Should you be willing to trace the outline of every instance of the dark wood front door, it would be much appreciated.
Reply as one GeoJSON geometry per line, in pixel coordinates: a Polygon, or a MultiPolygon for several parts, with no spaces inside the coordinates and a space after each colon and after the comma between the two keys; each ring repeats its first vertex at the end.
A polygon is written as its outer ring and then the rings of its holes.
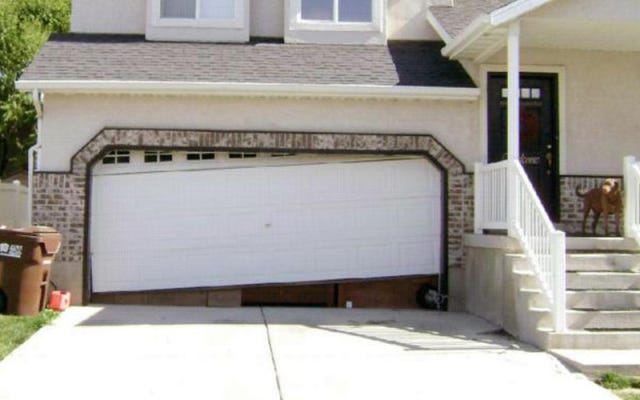
{"type": "MultiPolygon", "coordinates": [[[[557,74],[521,74],[520,119],[520,160],[549,215],[555,221],[559,220],[558,187],[558,109],[557,74]]],[[[488,154],[489,162],[497,162],[507,158],[507,84],[506,73],[489,73],[488,80],[488,154]]]]}

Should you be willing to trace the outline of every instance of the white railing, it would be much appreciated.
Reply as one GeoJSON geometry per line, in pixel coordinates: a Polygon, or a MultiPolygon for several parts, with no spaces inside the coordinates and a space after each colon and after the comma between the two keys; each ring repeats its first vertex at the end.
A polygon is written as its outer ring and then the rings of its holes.
{"type": "Polygon", "coordinates": [[[564,233],[555,229],[524,170],[518,161],[514,160],[487,165],[476,165],[476,183],[475,190],[476,214],[474,223],[477,234],[484,229],[506,228],[510,236],[518,240],[529,263],[542,289],[543,293],[550,303],[556,331],[564,331],[566,326],[566,281],[565,274],[566,270],[565,259],[566,246],[564,233]]]}
{"type": "Polygon", "coordinates": [[[624,230],[625,236],[636,240],[640,245],[640,164],[633,156],[628,156],[624,158],[624,164],[623,168],[624,178],[624,230]]]}
{"type": "Polygon", "coordinates": [[[476,233],[482,233],[483,229],[507,230],[508,226],[507,213],[507,181],[508,161],[502,161],[496,163],[484,165],[479,163],[475,164],[474,175],[475,182],[474,189],[474,210],[475,214],[474,229],[476,233]]]}
{"type": "Polygon", "coordinates": [[[0,225],[5,225],[11,227],[21,227],[27,225],[28,213],[28,192],[27,188],[21,185],[19,181],[15,181],[12,183],[0,183],[0,225]]]}

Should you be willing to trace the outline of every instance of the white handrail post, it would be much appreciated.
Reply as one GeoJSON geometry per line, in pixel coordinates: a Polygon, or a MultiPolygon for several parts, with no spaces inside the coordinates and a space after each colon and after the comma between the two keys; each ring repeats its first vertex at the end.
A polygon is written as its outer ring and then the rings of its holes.
{"type": "Polygon", "coordinates": [[[557,332],[564,332],[566,329],[566,260],[565,251],[566,241],[564,232],[556,231],[551,234],[551,254],[553,270],[553,294],[554,302],[553,306],[554,324],[554,330],[557,332]]]}
{"type": "Polygon", "coordinates": [[[479,163],[475,163],[474,168],[474,232],[477,234],[482,234],[482,230],[484,214],[484,202],[483,193],[484,183],[482,171],[483,164],[479,163]]]}
{"type": "Polygon", "coordinates": [[[511,237],[518,238],[517,228],[517,222],[519,218],[519,193],[517,189],[517,172],[515,171],[517,160],[509,160],[507,167],[507,221],[508,235],[511,237]]]}
{"type": "Polygon", "coordinates": [[[635,222],[637,219],[636,213],[637,205],[633,203],[638,200],[638,185],[633,175],[632,168],[636,161],[635,157],[631,156],[624,157],[623,170],[625,199],[624,204],[624,233],[626,237],[634,237],[633,231],[635,222]]]}

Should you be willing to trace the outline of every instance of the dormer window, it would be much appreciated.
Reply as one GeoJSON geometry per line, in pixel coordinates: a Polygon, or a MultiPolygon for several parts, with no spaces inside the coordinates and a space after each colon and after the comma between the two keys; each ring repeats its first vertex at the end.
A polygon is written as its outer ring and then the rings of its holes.
{"type": "Polygon", "coordinates": [[[247,0],[148,0],[150,3],[150,22],[153,27],[202,28],[244,28],[246,18],[245,11],[247,0]]]}
{"type": "Polygon", "coordinates": [[[384,44],[386,40],[384,25],[384,0],[286,0],[288,7],[288,22],[285,33],[285,41],[292,42],[341,43],[364,44],[384,44]]]}
{"type": "Polygon", "coordinates": [[[336,23],[347,23],[351,22],[360,23],[369,23],[373,22],[373,7],[372,0],[300,0],[301,5],[300,10],[301,21],[328,21],[336,23]]]}
{"type": "Polygon", "coordinates": [[[180,19],[203,20],[229,20],[235,17],[235,0],[160,0],[161,4],[160,11],[160,15],[161,19],[180,19]]]}

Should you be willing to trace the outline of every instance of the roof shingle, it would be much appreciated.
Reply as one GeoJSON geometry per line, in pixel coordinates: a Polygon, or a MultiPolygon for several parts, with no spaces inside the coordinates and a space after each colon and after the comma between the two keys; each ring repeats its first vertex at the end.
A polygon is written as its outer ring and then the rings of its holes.
{"type": "Polygon", "coordinates": [[[385,46],[298,44],[288,44],[272,41],[255,41],[248,44],[236,44],[156,42],[146,41],[143,36],[66,34],[52,36],[22,76],[21,80],[92,80],[183,82],[224,82],[304,84],[338,84],[407,86],[476,87],[459,63],[445,59],[440,52],[443,44],[439,42],[393,42],[385,46]]]}
{"type": "Polygon", "coordinates": [[[474,19],[483,14],[488,14],[495,10],[499,9],[517,0],[455,0],[454,6],[431,6],[429,9],[432,14],[449,35],[454,38],[462,32],[474,19]]]}

